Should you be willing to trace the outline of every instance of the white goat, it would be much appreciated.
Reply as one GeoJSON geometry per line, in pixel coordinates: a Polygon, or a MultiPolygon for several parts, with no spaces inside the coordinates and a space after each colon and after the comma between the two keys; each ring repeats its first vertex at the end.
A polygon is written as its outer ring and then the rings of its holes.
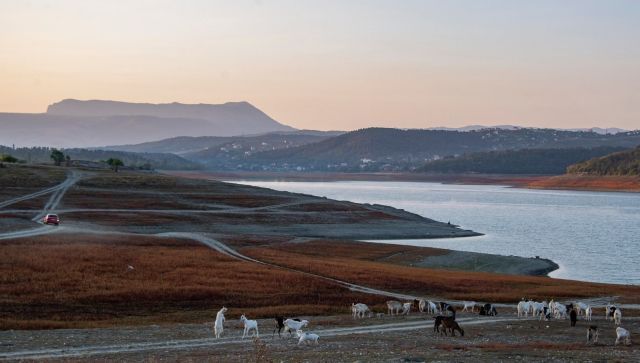
{"type": "Polygon", "coordinates": [[[419,299],[419,302],[418,307],[420,312],[422,313],[424,312],[426,307],[427,307],[427,301],[423,299],[419,299]]]}
{"type": "Polygon", "coordinates": [[[224,313],[228,310],[226,307],[222,307],[218,312],[216,316],[214,327],[215,338],[220,338],[222,333],[224,329],[223,325],[225,320],[224,313]]]}
{"type": "Polygon", "coordinates": [[[319,337],[317,334],[311,333],[306,333],[301,330],[297,330],[297,334],[299,338],[298,345],[303,344],[301,343],[309,344],[313,341],[317,346],[319,337]]]}
{"type": "Polygon", "coordinates": [[[616,336],[615,345],[618,345],[622,340],[626,346],[631,344],[630,332],[627,330],[621,327],[617,327],[616,330],[616,336]]]}
{"type": "Polygon", "coordinates": [[[607,304],[605,308],[605,319],[608,320],[610,319],[613,320],[613,315],[616,308],[615,306],[611,304],[607,304]]]}
{"type": "Polygon", "coordinates": [[[593,310],[590,306],[586,306],[588,307],[584,310],[585,316],[585,320],[590,321],[592,320],[592,314],[593,310]]]}
{"type": "Polygon", "coordinates": [[[553,308],[554,316],[557,319],[563,318],[561,319],[566,319],[567,313],[567,309],[565,305],[560,303],[556,303],[555,305],[554,303],[554,310],[553,308]]]}
{"type": "Polygon", "coordinates": [[[412,303],[411,302],[407,302],[402,305],[402,310],[401,315],[409,315],[412,305],[412,303]]]}
{"type": "Polygon", "coordinates": [[[589,306],[586,304],[582,302],[578,302],[573,304],[574,308],[575,309],[577,314],[580,315],[583,313],[585,313],[586,310],[589,306]]]}
{"type": "Polygon", "coordinates": [[[470,309],[471,310],[469,311],[474,312],[476,304],[476,302],[474,301],[468,301],[470,302],[465,302],[463,303],[463,307],[462,311],[465,312],[466,312],[469,307],[470,309]]]}
{"type": "Polygon", "coordinates": [[[370,317],[372,313],[367,305],[362,303],[355,303],[357,304],[352,304],[352,310],[353,318],[364,318],[367,313],[368,313],[370,317]]]}
{"type": "Polygon", "coordinates": [[[256,338],[257,337],[259,337],[258,326],[258,324],[256,320],[249,320],[245,317],[244,313],[243,316],[242,314],[240,320],[244,325],[244,329],[242,339],[244,339],[247,334],[250,330],[254,330],[256,338]]]}
{"type": "Polygon", "coordinates": [[[283,322],[285,326],[284,330],[285,332],[292,331],[297,331],[302,329],[302,328],[307,326],[309,322],[305,320],[298,321],[290,319],[287,319],[283,322]]]}
{"type": "Polygon", "coordinates": [[[517,307],[517,311],[518,317],[520,317],[524,315],[527,318],[530,310],[530,302],[522,300],[518,303],[517,307]]]}
{"type": "Polygon", "coordinates": [[[621,310],[622,309],[618,308],[614,311],[613,318],[616,325],[620,325],[621,324],[622,316],[621,310]]]}
{"type": "Polygon", "coordinates": [[[544,302],[534,302],[531,304],[533,311],[533,317],[544,314],[544,310],[545,304],[544,302]]]}
{"type": "Polygon", "coordinates": [[[435,314],[437,313],[437,306],[434,302],[430,301],[427,302],[428,309],[428,313],[435,314]]]}
{"type": "Polygon", "coordinates": [[[395,314],[399,314],[402,308],[403,308],[403,304],[401,302],[393,300],[391,300],[386,302],[388,309],[388,311],[389,315],[393,316],[395,312],[395,314]]]}

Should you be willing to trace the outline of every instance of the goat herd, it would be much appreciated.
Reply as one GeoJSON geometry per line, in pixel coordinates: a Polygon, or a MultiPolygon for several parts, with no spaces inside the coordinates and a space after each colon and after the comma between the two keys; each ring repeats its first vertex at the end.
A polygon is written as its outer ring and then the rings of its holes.
{"type": "MultiPolygon", "coordinates": [[[[454,336],[457,330],[464,337],[464,331],[456,321],[456,311],[460,309],[449,303],[419,299],[404,303],[394,300],[386,302],[388,316],[409,315],[412,305],[417,304],[420,313],[429,313],[433,315],[434,323],[433,331],[441,334],[454,336]]],[[[517,304],[517,317],[526,317],[530,314],[540,320],[561,319],[570,318],[571,327],[575,327],[578,315],[583,315],[586,321],[592,321],[593,308],[581,302],[567,304],[551,301],[537,302],[523,299],[517,304]]],[[[273,334],[277,331],[281,338],[281,332],[297,333],[298,339],[298,344],[318,344],[319,335],[312,333],[302,331],[309,324],[309,320],[287,319],[283,317],[275,317],[276,324],[273,334]]],[[[605,321],[610,320],[617,324],[615,346],[622,342],[627,345],[631,345],[630,332],[620,326],[622,321],[622,312],[620,308],[608,303],[605,308],[605,321]]],[[[498,314],[496,307],[491,304],[479,304],[475,302],[463,302],[460,311],[474,313],[477,306],[479,315],[494,316],[498,314]]],[[[364,303],[353,303],[351,307],[352,315],[354,319],[374,316],[374,312],[364,303]]],[[[257,320],[249,320],[243,314],[240,319],[244,327],[243,340],[252,330],[255,337],[259,337],[258,324],[257,320]]],[[[224,307],[217,312],[214,328],[215,337],[220,338],[223,332],[227,308],[224,307]]],[[[587,332],[587,343],[598,343],[598,326],[590,325],[587,332]]],[[[375,313],[378,318],[384,317],[385,313],[375,313]]]]}

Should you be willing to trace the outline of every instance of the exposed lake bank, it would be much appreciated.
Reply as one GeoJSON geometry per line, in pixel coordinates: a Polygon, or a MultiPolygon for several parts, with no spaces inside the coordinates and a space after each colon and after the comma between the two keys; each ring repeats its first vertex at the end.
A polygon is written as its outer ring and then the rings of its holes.
{"type": "Polygon", "coordinates": [[[530,175],[508,174],[450,174],[428,173],[340,173],[318,172],[253,172],[183,171],[162,171],[168,174],[192,178],[224,180],[232,181],[236,180],[259,181],[286,181],[309,182],[356,181],[395,181],[418,182],[434,182],[446,184],[481,185],[502,185],[523,188],[559,190],[634,192],[640,192],[640,177],[626,176],[599,176],[577,175],[530,175]]]}
{"type": "MultiPolygon", "coordinates": [[[[457,270],[494,273],[514,275],[546,276],[550,273],[559,269],[559,265],[550,259],[535,257],[507,256],[493,254],[451,250],[443,249],[436,249],[442,253],[436,253],[415,259],[406,265],[429,268],[457,270]]],[[[384,240],[386,241],[369,240],[365,242],[380,243],[403,244],[403,241],[384,240]]],[[[394,256],[395,261],[402,256],[394,256]]]]}
{"type": "Polygon", "coordinates": [[[595,282],[629,284],[639,284],[640,268],[634,260],[639,243],[636,237],[640,231],[640,196],[636,193],[624,193],[527,189],[493,185],[467,185],[420,182],[368,182],[360,181],[316,182],[279,182],[245,181],[243,183],[275,189],[316,195],[339,200],[388,205],[437,220],[459,225],[466,229],[482,232],[486,236],[465,238],[421,239],[394,241],[390,243],[508,256],[512,255],[527,258],[538,256],[551,260],[562,267],[550,273],[552,277],[595,282]]]}

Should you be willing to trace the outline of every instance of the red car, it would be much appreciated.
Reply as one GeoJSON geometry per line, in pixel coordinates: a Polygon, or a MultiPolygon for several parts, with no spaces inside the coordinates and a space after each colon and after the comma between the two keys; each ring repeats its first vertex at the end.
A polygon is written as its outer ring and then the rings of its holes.
{"type": "Polygon", "coordinates": [[[43,219],[43,223],[46,224],[55,224],[56,226],[59,225],[60,221],[58,215],[54,214],[47,214],[43,219]]]}

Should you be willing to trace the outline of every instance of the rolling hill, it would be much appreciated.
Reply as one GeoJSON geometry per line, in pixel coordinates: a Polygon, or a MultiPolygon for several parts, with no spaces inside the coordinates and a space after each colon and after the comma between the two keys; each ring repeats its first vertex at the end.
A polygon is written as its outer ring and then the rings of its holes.
{"type": "Polygon", "coordinates": [[[628,148],[640,143],[640,131],[620,133],[613,135],[603,135],[593,132],[579,132],[548,129],[517,129],[513,130],[495,129],[486,129],[464,132],[440,130],[408,130],[377,128],[370,128],[351,132],[317,142],[293,148],[268,151],[248,155],[234,167],[240,170],[262,170],[285,171],[289,170],[324,171],[390,171],[413,170],[428,162],[448,156],[458,156],[475,152],[527,149],[589,148],[602,146],[621,147],[628,148]]]}
{"type": "Polygon", "coordinates": [[[603,176],[640,176],[640,145],[634,149],[617,152],[604,156],[596,158],[569,166],[566,173],[570,174],[594,175],[603,176]]]}
{"type": "Polygon", "coordinates": [[[532,149],[508,150],[472,153],[455,158],[449,158],[430,162],[417,169],[418,172],[503,174],[563,174],[569,165],[625,149],[618,147],[603,146],[593,148],[545,149],[532,149]]]}
{"type": "Polygon", "coordinates": [[[167,152],[182,155],[194,154],[197,159],[197,153],[202,152],[228,144],[241,144],[246,150],[259,145],[261,150],[271,150],[279,148],[281,144],[285,146],[295,143],[296,147],[305,143],[320,141],[343,133],[339,131],[328,131],[300,130],[289,132],[276,132],[254,136],[230,136],[226,137],[206,136],[197,137],[183,136],[148,142],[138,144],[120,145],[100,147],[103,149],[136,152],[167,152]],[[264,148],[262,143],[268,143],[269,148],[264,148]]]}

